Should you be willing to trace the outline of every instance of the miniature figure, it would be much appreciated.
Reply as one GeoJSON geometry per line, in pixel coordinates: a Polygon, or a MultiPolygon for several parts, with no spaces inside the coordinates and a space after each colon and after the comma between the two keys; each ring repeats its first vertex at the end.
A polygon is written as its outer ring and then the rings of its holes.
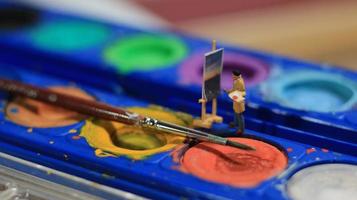
{"type": "Polygon", "coordinates": [[[245,129],[245,125],[243,113],[245,110],[245,99],[246,93],[244,81],[240,72],[241,71],[236,70],[232,71],[233,87],[231,90],[226,91],[231,99],[233,100],[234,119],[235,120],[229,124],[234,127],[238,127],[237,133],[239,134],[243,134],[245,129]]]}

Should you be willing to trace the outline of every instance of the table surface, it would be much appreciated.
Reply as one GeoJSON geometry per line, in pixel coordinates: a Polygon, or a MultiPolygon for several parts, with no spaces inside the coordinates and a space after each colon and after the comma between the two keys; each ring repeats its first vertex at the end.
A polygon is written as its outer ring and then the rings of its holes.
{"type": "Polygon", "coordinates": [[[207,38],[214,38],[219,41],[241,45],[256,49],[267,51],[298,58],[310,60],[318,62],[333,64],[351,69],[357,71],[357,1],[344,0],[338,1],[327,1],[310,1],[296,2],[288,4],[271,6],[267,8],[255,9],[233,13],[223,14],[201,18],[176,22],[177,26],[184,31],[207,38]]]}

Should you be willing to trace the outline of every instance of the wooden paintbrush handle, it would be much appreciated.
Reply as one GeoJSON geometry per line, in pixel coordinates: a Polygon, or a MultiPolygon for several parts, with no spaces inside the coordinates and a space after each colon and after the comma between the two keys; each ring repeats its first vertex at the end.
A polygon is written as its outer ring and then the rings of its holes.
{"type": "Polygon", "coordinates": [[[98,102],[84,99],[76,97],[69,95],[63,94],[47,89],[38,87],[31,85],[26,84],[16,81],[4,79],[0,79],[0,89],[8,92],[14,95],[18,95],[47,103],[77,112],[82,114],[112,121],[115,121],[131,125],[137,124],[142,117],[138,115],[117,107],[115,107],[98,102]]]}

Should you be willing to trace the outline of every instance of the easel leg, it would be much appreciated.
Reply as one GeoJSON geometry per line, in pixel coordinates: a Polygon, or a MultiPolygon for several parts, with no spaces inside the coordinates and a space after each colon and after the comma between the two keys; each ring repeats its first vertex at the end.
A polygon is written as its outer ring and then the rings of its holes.
{"type": "Polygon", "coordinates": [[[215,98],[213,99],[212,100],[212,116],[216,116],[217,114],[217,99],[215,98]]]}
{"type": "Polygon", "coordinates": [[[201,119],[202,121],[206,119],[206,102],[202,102],[201,107],[201,119]]]}

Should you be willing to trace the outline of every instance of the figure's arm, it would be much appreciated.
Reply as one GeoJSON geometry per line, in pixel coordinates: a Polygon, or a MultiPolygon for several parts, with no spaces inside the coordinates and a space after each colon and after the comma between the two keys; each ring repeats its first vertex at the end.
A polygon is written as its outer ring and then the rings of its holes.
{"type": "Polygon", "coordinates": [[[243,91],[242,92],[243,97],[244,97],[246,96],[246,92],[244,80],[242,80],[242,83],[241,81],[243,91]]]}

